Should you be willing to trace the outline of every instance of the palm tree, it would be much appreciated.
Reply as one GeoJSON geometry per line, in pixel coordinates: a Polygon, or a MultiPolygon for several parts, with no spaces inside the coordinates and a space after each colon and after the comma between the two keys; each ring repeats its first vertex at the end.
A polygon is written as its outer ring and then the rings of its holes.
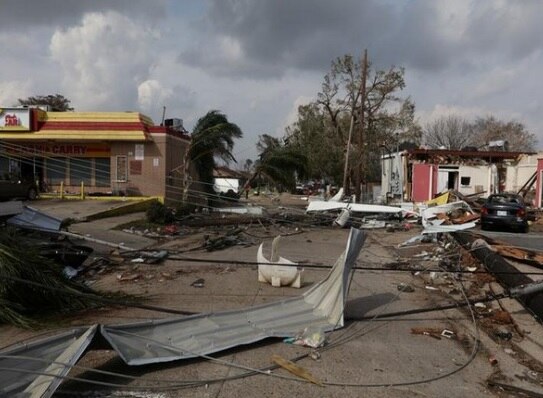
{"type": "MultiPolygon", "coordinates": [[[[198,173],[200,181],[204,184],[205,190],[208,195],[214,195],[213,184],[213,171],[216,165],[215,158],[220,158],[227,164],[231,161],[237,162],[232,153],[234,145],[234,138],[242,138],[242,131],[236,124],[229,122],[226,115],[217,110],[212,110],[198,120],[193,130],[191,144],[187,156],[195,167],[198,173]]],[[[184,173],[188,175],[188,170],[184,173]]]]}
{"type": "Polygon", "coordinates": [[[302,153],[287,145],[282,144],[280,140],[267,134],[260,136],[257,148],[259,151],[259,158],[255,163],[254,172],[252,176],[248,181],[246,185],[247,188],[256,180],[268,182],[280,189],[294,189],[296,184],[296,177],[301,177],[305,175],[307,167],[307,159],[302,153]]]}

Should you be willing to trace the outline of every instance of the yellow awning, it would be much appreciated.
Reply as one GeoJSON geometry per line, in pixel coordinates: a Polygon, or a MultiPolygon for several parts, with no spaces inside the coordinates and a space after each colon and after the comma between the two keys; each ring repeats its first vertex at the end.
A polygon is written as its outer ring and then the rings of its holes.
{"type": "Polygon", "coordinates": [[[67,130],[44,130],[44,131],[20,133],[6,133],[0,132],[0,140],[31,140],[36,141],[53,140],[76,141],[144,141],[148,139],[143,131],[137,131],[131,130],[127,131],[109,130],[75,130],[71,131],[67,130]]]}

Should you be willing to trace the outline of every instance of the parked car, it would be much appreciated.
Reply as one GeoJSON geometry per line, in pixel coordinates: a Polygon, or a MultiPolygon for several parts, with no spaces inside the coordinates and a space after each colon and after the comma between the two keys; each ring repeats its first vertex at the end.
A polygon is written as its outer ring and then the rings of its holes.
{"type": "Polygon", "coordinates": [[[6,177],[7,178],[0,178],[0,201],[4,201],[14,199],[23,199],[34,200],[38,195],[38,190],[35,182],[31,181],[24,181],[19,179],[6,177]]]}
{"type": "Polygon", "coordinates": [[[494,194],[489,196],[481,209],[481,229],[487,230],[493,227],[509,227],[524,232],[528,232],[528,216],[526,206],[521,195],[514,194],[503,193],[499,194],[494,194]]]}

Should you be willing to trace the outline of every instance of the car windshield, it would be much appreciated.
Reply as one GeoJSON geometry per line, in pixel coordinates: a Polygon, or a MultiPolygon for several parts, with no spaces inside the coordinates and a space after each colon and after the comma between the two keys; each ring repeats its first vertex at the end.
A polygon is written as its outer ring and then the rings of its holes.
{"type": "Polygon", "coordinates": [[[515,196],[503,195],[497,195],[489,197],[489,203],[496,204],[505,204],[509,203],[514,204],[522,204],[522,202],[520,198],[515,196]]]}

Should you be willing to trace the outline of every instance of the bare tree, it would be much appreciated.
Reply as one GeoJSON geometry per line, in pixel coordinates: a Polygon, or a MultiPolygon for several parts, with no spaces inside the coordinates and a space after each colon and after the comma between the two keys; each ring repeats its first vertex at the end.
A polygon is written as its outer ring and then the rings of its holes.
{"type": "Polygon", "coordinates": [[[452,150],[459,150],[465,147],[473,144],[473,125],[465,119],[454,115],[441,117],[432,122],[426,124],[423,130],[423,135],[425,144],[433,148],[442,148],[452,150]]]}
{"type": "Polygon", "coordinates": [[[477,118],[473,125],[474,129],[474,133],[473,144],[479,147],[485,147],[490,141],[505,140],[508,142],[508,150],[513,151],[522,151],[531,152],[535,151],[537,140],[536,135],[528,131],[522,123],[514,121],[505,122],[497,119],[493,116],[488,116],[484,118],[477,118]]]}

